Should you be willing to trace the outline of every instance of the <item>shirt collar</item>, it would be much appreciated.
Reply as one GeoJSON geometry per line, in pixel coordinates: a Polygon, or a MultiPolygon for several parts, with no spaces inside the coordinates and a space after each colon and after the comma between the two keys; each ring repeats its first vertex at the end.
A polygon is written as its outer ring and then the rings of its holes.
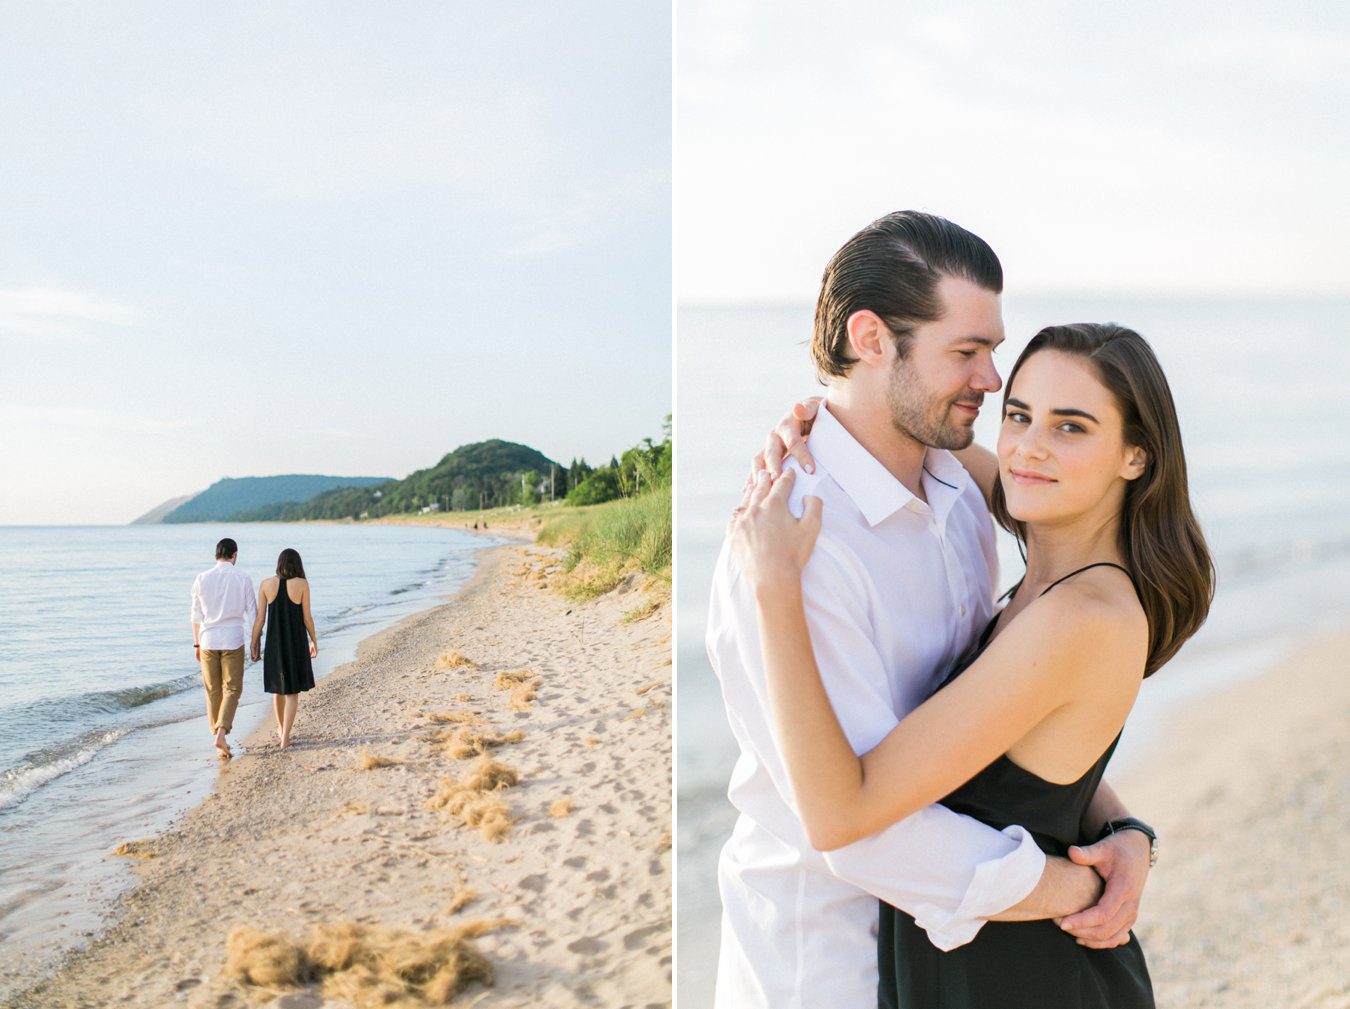
{"type": "MultiPolygon", "coordinates": [[[[870,526],[875,526],[903,508],[919,511],[926,510],[926,506],[886,469],[883,464],[858,442],[828,410],[828,400],[823,400],[809,436],[809,451],[859,509],[870,526]]],[[[939,523],[944,523],[951,506],[968,485],[969,474],[949,452],[930,448],[925,455],[925,491],[939,523]]]]}

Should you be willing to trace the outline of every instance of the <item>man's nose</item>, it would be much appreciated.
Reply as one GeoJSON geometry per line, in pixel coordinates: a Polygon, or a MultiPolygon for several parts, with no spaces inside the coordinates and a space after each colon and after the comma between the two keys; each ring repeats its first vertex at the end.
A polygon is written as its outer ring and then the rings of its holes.
{"type": "Polygon", "coordinates": [[[998,391],[1002,384],[1001,379],[993,363],[992,355],[984,358],[971,383],[972,388],[983,393],[993,393],[998,391]]]}

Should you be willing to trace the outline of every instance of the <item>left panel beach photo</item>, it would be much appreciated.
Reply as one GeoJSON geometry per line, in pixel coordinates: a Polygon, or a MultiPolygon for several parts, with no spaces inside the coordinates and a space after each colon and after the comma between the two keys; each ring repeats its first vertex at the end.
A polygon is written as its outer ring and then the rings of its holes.
{"type": "Polygon", "coordinates": [[[671,10],[660,5],[238,5],[211,9],[136,2],[15,8],[0,39],[0,333],[5,391],[0,412],[0,1008],[71,1007],[669,1006],[672,998],[672,681],[671,10]]]}

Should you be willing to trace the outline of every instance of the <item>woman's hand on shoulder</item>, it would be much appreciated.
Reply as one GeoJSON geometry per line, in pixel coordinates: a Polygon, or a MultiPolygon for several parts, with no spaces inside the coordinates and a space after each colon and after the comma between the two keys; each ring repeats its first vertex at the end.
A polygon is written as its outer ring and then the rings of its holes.
{"type": "Polygon", "coordinates": [[[748,485],[728,527],[733,549],[742,573],[756,593],[787,582],[799,587],[802,573],[811,554],[820,530],[822,505],[820,498],[811,496],[805,497],[803,515],[799,520],[788,509],[788,500],[796,478],[795,470],[787,470],[776,480],[771,479],[767,471],[761,470],[748,485]]]}
{"type": "Polygon", "coordinates": [[[752,458],[750,478],[752,482],[757,472],[766,471],[775,478],[781,474],[783,460],[789,456],[795,458],[807,473],[814,473],[814,462],[806,446],[806,441],[818,412],[822,397],[810,397],[793,405],[766,438],[764,449],[752,458]]]}

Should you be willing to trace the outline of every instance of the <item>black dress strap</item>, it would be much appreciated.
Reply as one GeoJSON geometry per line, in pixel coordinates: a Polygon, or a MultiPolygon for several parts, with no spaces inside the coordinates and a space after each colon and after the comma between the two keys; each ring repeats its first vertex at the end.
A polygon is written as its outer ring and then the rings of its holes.
{"type": "Polygon", "coordinates": [[[1064,581],[1084,571],[1103,566],[1110,566],[1116,568],[1126,574],[1130,579],[1133,585],[1133,577],[1127,569],[1120,565],[1113,562],[1097,562],[1078,569],[1069,573],[1053,582],[1040,594],[1042,596],[1064,581]]]}

